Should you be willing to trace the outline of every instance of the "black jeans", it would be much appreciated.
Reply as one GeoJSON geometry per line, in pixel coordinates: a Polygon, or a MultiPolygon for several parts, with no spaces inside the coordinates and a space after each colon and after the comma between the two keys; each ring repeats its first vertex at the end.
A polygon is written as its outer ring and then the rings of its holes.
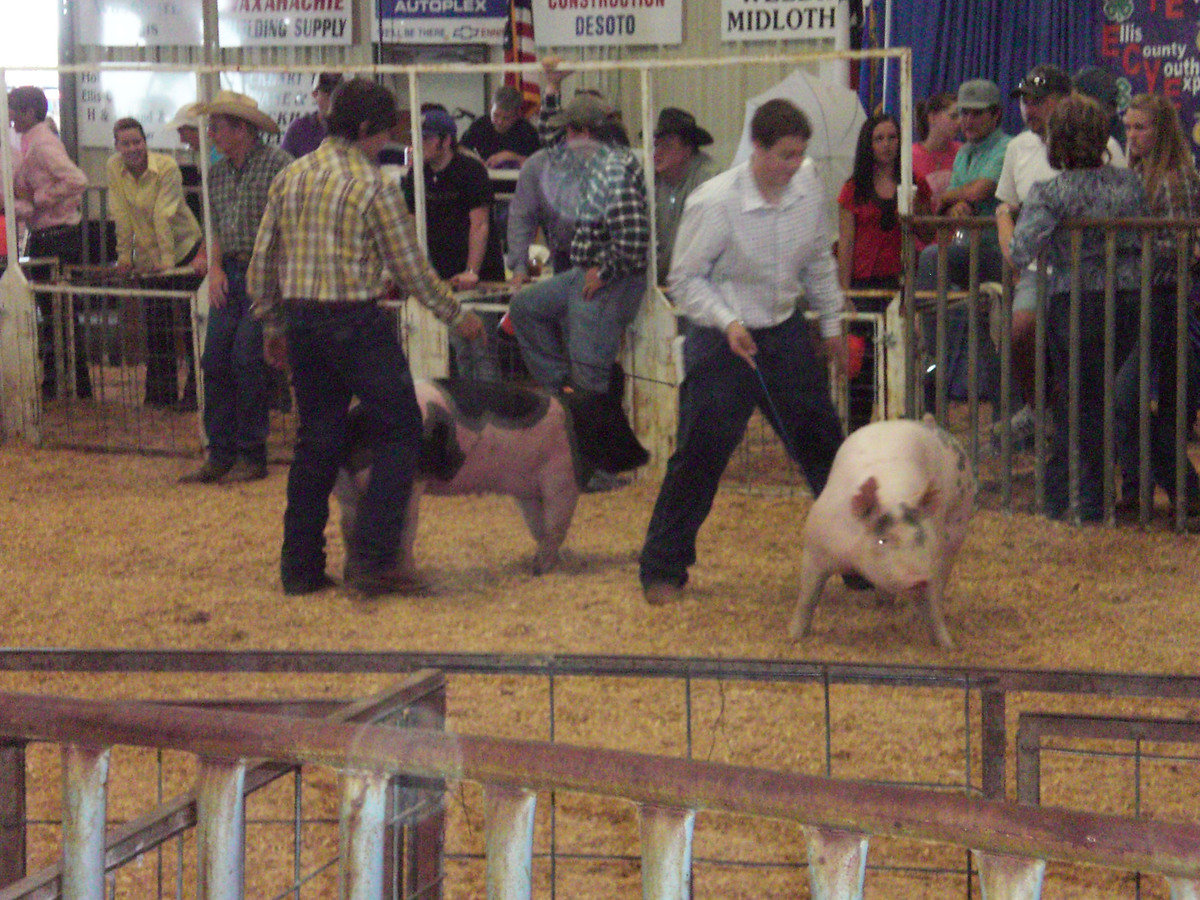
{"type": "Polygon", "coordinates": [[[415,475],[423,423],[407,361],[396,337],[391,317],[370,302],[347,304],[288,305],[288,349],[299,422],[295,452],[288,479],[281,571],[284,586],[314,584],[325,571],[324,531],[329,511],[329,496],[347,451],[347,414],[352,397],[358,397],[372,423],[374,444],[369,484],[356,516],[354,539],[355,558],[348,561],[366,570],[387,569],[395,564],[406,509],[415,475]]]}
{"type": "MultiPolygon", "coordinates": [[[[80,264],[82,257],[82,233],[80,225],[52,227],[31,232],[27,250],[29,257],[58,257],[60,267],[80,264]]],[[[39,329],[40,353],[43,369],[43,395],[49,397],[57,396],[57,361],[54,342],[53,294],[38,292],[35,297],[41,320],[39,329]]],[[[83,315],[76,314],[74,325],[74,352],[75,392],[81,398],[92,397],[92,385],[88,366],[87,333],[90,326],[86,313],[95,301],[85,297],[76,298],[66,297],[67,309],[82,309],[83,315]]],[[[34,278],[42,279],[49,275],[35,270],[34,278]]]]}
{"type": "Polygon", "coordinates": [[[666,582],[681,586],[687,581],[687,570],[695,561],[696,537],[710,510],[722,475],[756,407],[763,411],[802,469],[815,497],[823,489],[844,434],[831,400],[825,362],[816,355],[802,312],[774,327],[751,330],[758,349],[756,361],[770,395],[768,399],[753,369],[730,350],[723,331],[691,325],[684,344],[686,374],[681,388],[677,449],[668,462],[666,475],[652,515],[640,562],[641,583],[666,582]]]}

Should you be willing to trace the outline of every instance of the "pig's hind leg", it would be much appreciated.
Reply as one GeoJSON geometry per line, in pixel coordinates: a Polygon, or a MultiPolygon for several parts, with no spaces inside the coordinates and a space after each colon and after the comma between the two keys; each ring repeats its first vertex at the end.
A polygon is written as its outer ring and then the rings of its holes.
{"type": "Polygon", "coordinates": [[[793,640],[810,633],[813,614],[827,580],[832,573],[827,561],[810,549],[806,548],[802,551],[800,587],[798,601],[789,626],[789,633],[793,640]]]}

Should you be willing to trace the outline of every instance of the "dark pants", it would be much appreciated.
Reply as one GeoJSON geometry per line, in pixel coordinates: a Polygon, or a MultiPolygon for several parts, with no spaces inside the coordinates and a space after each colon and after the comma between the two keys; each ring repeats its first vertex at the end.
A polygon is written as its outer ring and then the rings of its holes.
{"type": "MultiPolygon", "coordinates": [[[[1150,344],[1150,397],[1153,404],[1157,399],[1157,410],[1142,410],[1150,415],[1149,434],[1150,472],[1155,485],[1162,488],[1174,502],[1176,490],[1175,471],[1176,385],[1176,298],[1174,286],[1153,292],[1150,344]]],[[[1122,472],[1122,496],[1128,500],[1137,500],[1140,474],[1139,455],[1140,413],[1140,357],[1137,339],[1132,338],[1133,347],[1117,375],[1116,394],[1116,416],[1117,450],[1122,472]]],[[[1184,410],[1187,437],[1191,436],[1200,402],[1200,362],[1189,340],[1185,344],[1188,349],[1186,404],[1184,410]]],[[[1185,454],[1185,488],[1189,505],[1200,502],[1200,482],[1195,468],[1185,454]]],[[[1189,311],[1189,323],[1195,328],[1195,312],[1189,311]]]]}
{"type": "Polygon", "coordinates": [[[758,348],[756,360],[781,421],[776,421],[755,372],[729,349],[725,334],[716,329],[691,325],[684,342],[685,377],[681,386],[677,450],[672,456],[651,519],[640,562],[640,578],[644,585],[662,581],[681,586],[687,581],[687,569],[696,561],[695,539],[711,508],[724,469],[742,438],[749,419],[756,407],[763,411],[800,466],[815,496],[823,489],[843,435],[830,395],[825,362],[816,355],[804,316],[798,313],[776,327],[751,331],[758,348]]]}
{"type": "MultiPolygon", "coordinates": [[[[61,267],[79,264],[82,258],[82,231],[80,225],[49,228],[31,232],[27,252],[30,257],[57,257],[61,267]]],[[[41,320],[39,331],[40,353],[43,369],[43,394],[48,397],[55,396],[57,391],[57,360],[54,343],[53,294],[38,292],[35,297],[41,320]]],[[[67,309],[83,308],[85,317],[76,317],[74,324],[74,362],[76,394],[83,399],[93,396],[88,363],[86,332],[89,325],[85,314],[92,301],[85,297],[66,297],[67,309]]]]}
{"type": "Polygon", "coordinates": [[[263,358],[262,325],[249,313],[250,302],[245,285],[245,268],[226,261],[224,269],[228,282],[226,302],[220,307],[210,307],[205,346],[201,362],[205,377],[205,399],[204,422],[211,458],[220,463],[230,463],[238,454],[253,462],[265,463],[268,425],[267,387],[268,383],[267,366],[263,358]]]}
{"type": "MultiPolygon", "coordinates": [[[[181,358],[187,363],[188,369],[185,390],[185,400],[190,388],[191,400],[195,400],[195,388],[190,304],[185,299],[151,297],[147,299],[145,309],[146,331],[146,367],[145,402],[153,405],[174,406],[178,401],[178,369],[181,358]],[[177,347],[182,338],[183,348],[177,347]]],[[[193,273],[154,279],[154,284],[171,291],[195,291],[202,277],[193,273]]],[[[198,244],[176,265],[183,266],[191,262],[202,245],[198,244]]]]}
{"type": "MultiPolygon", "coordinates": [[[[1104,400],[1104,349],[1105,315],[1103,291],[1081,293],[1079,332],[1079,395],[1078,446],[1080,474],[1079,516],[1082,521],[1099,521],[1103,518],[1104,400]]],[[[1050,397],[1055,428],[1045,475],[1046,490],[1045,513],[1049,518],[1060,519],[1066,516],[1069,503],[1069,406],[1070,294],[1061,293],[1050,296],[1047,308],[1047,346],[1054,382],[1050,397]]],[[[1118,292],[1116,296],[1115,357],[1118,367],[1127,355],[1136,329],[1138,302],[1135,292],[1118,292]]]]}
{"type": "Polygon", "coordinates": [[[394,566],[419,453],[422,420],[406,358],[398,342],[390,317],[370,303],[323,306],[319,304],[291,305],[288,309],[288,349],[299,421],[295,453],[288,480],[281,567],[284,586],[315,583],[325,571],[324,531],[328,518],[330,493],[347,450],[347,413],[352,396],[358,398],[373,426],[373,451],[370,480],[355,520],[353,564],[359,569],[376,571],[394,566]]]}

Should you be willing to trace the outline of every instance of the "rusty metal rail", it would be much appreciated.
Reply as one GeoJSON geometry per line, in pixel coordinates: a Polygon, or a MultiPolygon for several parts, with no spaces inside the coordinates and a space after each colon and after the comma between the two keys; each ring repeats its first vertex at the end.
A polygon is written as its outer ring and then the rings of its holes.
{"type": "Polygon", "coordinates": [[[203,760],[199,804],[201,897],[240,897],[244,812],[240,790],[249,757],[291,764],[331,766],[342,773],[341,897],[380,897],[383,858],[381,784],[394,775],[482,782],[488,799],[487,872],[489,898],[527,898],[531,894],[532,818],[538,790],[564,790],[622,798],[641,808],[644,897],[687,898],[692,836],[696,811],[722,811],[794,822],[805,828],[814,895],[833,898],[862,897],[867,842],[872,834],[970,848],[979,862],[986,897],[1040,897],[1041,874],[1048,859],[1153,873],[1166,877],[1176,893],[1200,891],[1200,826],[1172,824],[982,800],[923,789],[862,784],[753,768],[539,742],[449,734],[432,730],[300,721],[287,717],[130,702],[88,701],[9,693],[0,695],[0,732],[11,739],[57,742],[66,746],[64,877],[66,896],[104,898],[103,840],[94,833],[102,829],[108,753],[113,744],[152,747],[195,754],[203,760]]]}

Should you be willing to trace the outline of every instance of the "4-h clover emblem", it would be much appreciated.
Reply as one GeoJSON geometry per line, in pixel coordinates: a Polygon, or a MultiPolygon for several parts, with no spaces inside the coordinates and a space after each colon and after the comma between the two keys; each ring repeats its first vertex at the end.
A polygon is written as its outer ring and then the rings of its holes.
{"type": "Polygon", "coordinates": [[[1117,22],[1123,22],[1129,18],[1134,12],[1134,7],[1133,0],[1105,0],[1103,7],[1104,16],[1110,21],[1117,22]]]}

